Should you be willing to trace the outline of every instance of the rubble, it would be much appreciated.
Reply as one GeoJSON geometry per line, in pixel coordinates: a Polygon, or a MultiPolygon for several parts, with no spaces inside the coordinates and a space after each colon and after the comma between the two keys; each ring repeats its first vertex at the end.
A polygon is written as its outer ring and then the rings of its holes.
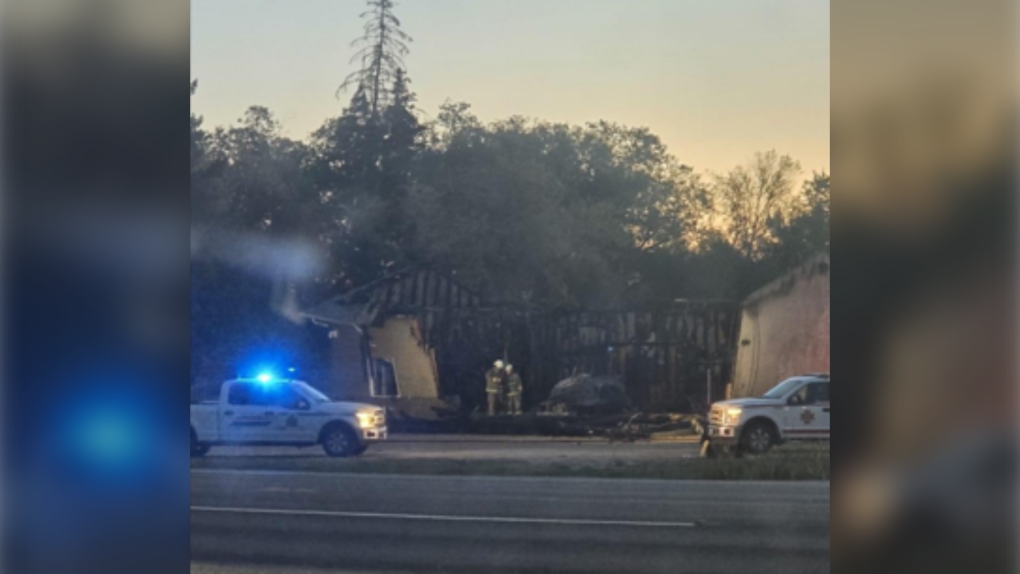
{"type": "Polygon", "coordinates": [[[391,418],[392,428],[402,432],[462,432],[483,434],[605,438],[612,441],[631,442],[639,440],[666,440],[687,438],[701,435],[705,417],[701,415],[678,413],[646,413],[635,409],[626,394],[624,385],[619,377],[579,374],[563,380],[553,388],[547,400],[529,413],[517,416],[501,415],[491,417],[478,410],[470,413],[460,410],[455,401],[448,401],[443,408],[432,404],[433,415],[427,420],[421,413],[393,412],[391,418]]]}
{"type": "Polygon", "coordinates": [[[649,414],[634,409],[619,377],[579,374],[563,380],[552,389],[548,398],[535,411],[523,416],[472,417],[468,424],[469,431],[490,434],[519,434],[570,437],[596,437],[625,442],[656,439],[663,440],[700,435],[703,421],[702,415],[678,414],[649,414]]]}
{"type": "Polygon", "coordinates": [[[551,391],[548,399],[539,406],[539,414],[590,416],[595,415],[623,414],[632,410],[632,406],[621,379],[614,376],[595,376],[588,374],[578,374],[563,380],[556,384],[551,391]]]}
{"type": "Polygon", "coordinates": [[[641,412],[630,412],[621,414],[597,416],[560,415],[556,416],[533,413],[519,417],[499,416],[495,417],[481,416],[470,418],[466,430],[472,433],[484,434],[533,435],[556,437],[581,437],[604,438],[614,441],[629,442],[640,440],[667,440],[700,435],[699,416],[683,414],[648,414],[641,412]]]}

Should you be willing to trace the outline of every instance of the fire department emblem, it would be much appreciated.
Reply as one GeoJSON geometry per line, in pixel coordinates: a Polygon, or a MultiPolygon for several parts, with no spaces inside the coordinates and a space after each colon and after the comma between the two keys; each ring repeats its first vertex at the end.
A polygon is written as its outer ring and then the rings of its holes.
{"type": "Polygon", "coordinates": [[[810,424],[815,420],[815,416],[813,412],[808,410],[804,410],[800,418],[804,423],[806,426],[810,424]]]}

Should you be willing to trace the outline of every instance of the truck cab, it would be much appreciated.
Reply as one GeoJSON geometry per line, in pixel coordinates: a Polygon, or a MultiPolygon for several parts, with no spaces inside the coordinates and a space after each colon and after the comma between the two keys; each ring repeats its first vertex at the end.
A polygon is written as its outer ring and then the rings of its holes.
{"type": "Polygon", "coordinates": [[[373,405],[332,400],[303,381],[276,379],[265,375],[254,379],[238,379],[225,382],[221,388],[218,400],[191,405],[191,457],[204,456],[211,447],[219,445],[294,446],[300,447],[321,445],[327,455],[337,457],[355,456],[364,452],[371,443],[387,439],[385,410],[373,405]]]}
{"type": "Polygon", "coordinates": [[[703,438],[703,451],[709,452],[718,447],[736,447],[738,451],[759,454],[767,452],[774,446],[788,441],[829,440],[831,407],[830,396],[830,375],[819,373],[796,376],[786,379],[758,398],[743,398],[718,402],[711,406],[708,423],[703,438]]]}

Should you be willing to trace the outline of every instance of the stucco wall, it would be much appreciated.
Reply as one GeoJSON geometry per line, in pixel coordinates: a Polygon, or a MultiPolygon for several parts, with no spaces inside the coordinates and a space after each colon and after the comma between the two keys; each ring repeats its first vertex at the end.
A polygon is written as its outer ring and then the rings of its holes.
{"type": "Polygon", "coordinates": [[[764,287],[747,299],[743,309],[734,376],[733,397],[758,396],[788,376],[816,372],[830,372],[830,266],[828,254],[819,257],[764,287]]]}
{"type": "Polygon", "coordinates": [[[368,361],[372,358],[387,359],[393,362],[400,396],[404,398],[436,399],[439,395],[435,361],[431,351],[422,343],[420,329],[416,319],[409,317],[391,317],[382,326],[369,328],[367,341],[361,329],[351,325],[337,325],[330,327],[330,376],[321,386],[322,390],[333,396],[342,399],[371,402],[372,393],[368,361]]]}
{"type": "Polygon", "coordinates": [[[435,362],[431,351],[424,345],[418,321],[410,317],[394,317],[387,319],[382,327],[370,329],[371,353],[374,358],[390,359],[394,364],[400,397],[417,398],[438,398],[439,393],[435,362]]]}

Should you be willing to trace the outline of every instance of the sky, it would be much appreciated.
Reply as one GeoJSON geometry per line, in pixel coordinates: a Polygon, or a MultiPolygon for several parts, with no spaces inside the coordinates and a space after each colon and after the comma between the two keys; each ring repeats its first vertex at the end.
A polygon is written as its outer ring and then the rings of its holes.
{"type": "MultiPolygon", "coordinates": [[[[578,124],[600,120],[650,128],[680,161],[702,172],[721,172],[748,161],[755,152],[773,149],[799,160],[806,174],[829,169],[830,32],[828,0],[397,0],[396,14],[414,40],[406,64],[424,118],[432,118],[445,100],[471,103],[472,111],[485,121],[520,115],[550,121],[578,124]]],[[[327,119],[340,114],[349,97],[335,98],[336,89],[353,67],[351,41],[361,35],[363,0],[193,0],[191,15],[191,69],[200,86],[191,106],[211,126],[233,124],[250,105],[264,105],[274,112],[290,138],[304,139],[327,119]]]]}

